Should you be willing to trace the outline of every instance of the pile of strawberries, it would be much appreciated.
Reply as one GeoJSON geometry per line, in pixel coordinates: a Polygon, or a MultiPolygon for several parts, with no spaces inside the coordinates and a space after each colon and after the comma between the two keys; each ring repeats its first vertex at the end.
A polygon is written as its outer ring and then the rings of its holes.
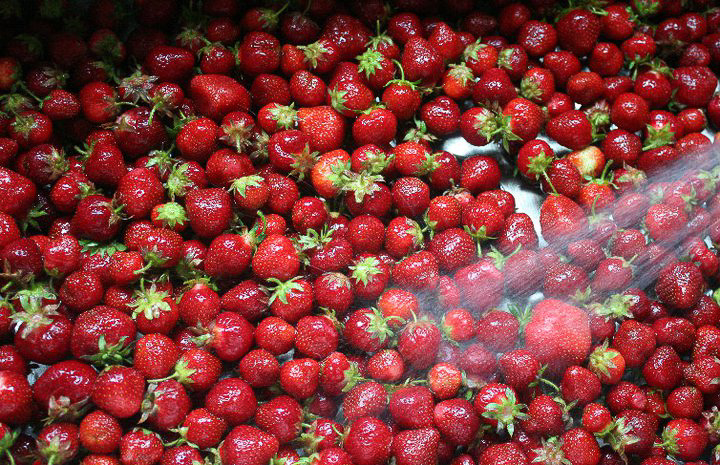
{"type": "Polygon", "coordinates": [[[573,0],[485,1],[459,0],[310,0],[262,5],[236,0],[95,0],[5,0],[0,10],[0,462],[21,465],[437,465],[620,465],[720,464],[720,267],[720,162],[707,130],[720,127],[720,96],[714,96],[720,62],[720,12],[707,0],[573,0]],[[500,183],[513,175],[544,196],[537,225],[500,183]],[[465,144],[474,155],[459,157],[442,149],[465,144]]]}

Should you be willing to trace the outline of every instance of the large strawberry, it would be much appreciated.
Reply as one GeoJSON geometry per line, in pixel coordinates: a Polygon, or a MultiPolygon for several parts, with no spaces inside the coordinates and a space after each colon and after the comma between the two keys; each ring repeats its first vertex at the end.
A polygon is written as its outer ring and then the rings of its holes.
{"type": "Polygon", "coordinates": [[[236,427],[228,433],[218,451],[220,459],[223,465],[264,465],[268,463],[278,451],[279,447],[279,441],[272,435],[251,426],[245,425],[236,426],[236,427]]]}
{"type": "Polygon", "coordinates": [[[559,373],[568,366],[581,364],[590,351],[591,339],[589,319],[585,311],[556,299],[546,299],[537,304],[533,309],[531,319],[525,329],[526,347],[543,363],[547,363],[554,374],[559,373]]]}
{"type": "Polygon", "coordinates": [[[249,111],[251,104],[251,95],[243,86],[231,77],[217,74],[202,74],[192,78],[189,85],[189,94],[198,110],[203,114],[216,121],[220,121],[227,114],[234,111],[249,111]]]}
{"type": "Polygon", "coordinates": [[[601,28],[601,24],[600,20],[596,15],[585,9],[579,8],[570,11],[561,16],[555,26],[557,33],[558,42],[561,47],[573,53],[578,57],[582,57],[589,54],[594,47],[600,34],[601,28]]]}

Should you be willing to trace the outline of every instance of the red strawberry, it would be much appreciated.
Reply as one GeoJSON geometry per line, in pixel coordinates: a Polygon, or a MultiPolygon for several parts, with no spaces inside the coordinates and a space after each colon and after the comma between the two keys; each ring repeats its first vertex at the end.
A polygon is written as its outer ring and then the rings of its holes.
{"type": "Polygon", "coordinates": [[[119,444],[122,433],[122,429],[118,421],[110,415],[100,410],[96,410],[85,416],[79,425],[78,436],[80,444],[94,454],[109,454],[115,451],[119,444]]]}
{"type": "Polygon", "coordinates": [[[695,263],[679,262],[670,265],[661,270],[655,287],[656,292],[661,300],[665,303],[675,308],[684,309],[689,309],[695,306],[702,295],[705,288],[705,284],[703,280],[701,272],[695,263]]]}
{"type": "Polygon", "coordinates": [[[699,425],[695,422],[689,419],[673,419],[665,427],[662,434],[664,449],[671,455],[685,461],[690,461],[698,459],[702,455],[706,448],[708,443],[708,433],[699,425]]]}
{"type": "Polygon", "coordinates": [[[584,9],[575,9],[566,13],[560,18],[556,24],[559,45],[563,48],[570,51],[579,57],[581,57],[589,54],[595,45],[599,36],[601,28],[601,23],[599,18],[589,11],[584,9]]]}
{"type": "Polygon", "coordinates": [[[346,120],[335,110],[329,106],[319,106],[315,107],[306,107],[298,110],[298,128],[308,136],[310,147],[313,150],[321,152],[328,152],[339,148],[342,144],[346,130],[346,120]]]}
{"type": "Polygon", "coordinates": [[[249,384],[238,378],[226,378],[216,383],[210,388],[205,397],[205,407],[212,413],[224,419],[229,425],[238,425],[244,423],[255,415],[257,407],[257,401],[253,391],[249,384]]]}
{"type": "Polygon", "coordinates": [[[197,75],[191,79],[189,86],[189,94],[198,110],[202,114],[216,121],[220,121],[224,116],[233,111],[247,111],[250,109],[251,97],[248,91],[243,86],[233,79],[227,76],[214,74],[197,75]]]}
{"type": "Polygon", "coordinates": [[[206,189],[199,189],[191,191],[186,197],[185,204],[190,225],[194,232],[199,236],[205,238],[214,238],[229,227],[232,214],[232,199],[230,195],[222,189],[216,188],[210,188],[206,189]]]}
{"type": "Polygon", "coordinates": [[[2,392],[4,401],[0,410],[0,421],[6,424],[12,425],[16,424],[20,425],[29,421],[34,410],[32,397],[33,393],[28,382],[23,374],[5,370],[0,370],[0,392],[2,392]]]}
{"type": "Polygon", "coordinates": [[[486,448],[480,455],[478,461],[478,465],[502,465],[511,463],[519,465],[529,465],[530,462],[519,446],[512,442],[505,442],[507,443],[493,444],[486,448]]]}
{"type": "Polygon", "coordinates": [[[480,419],[473,406],[470,402],[465,399],[456,398],[442,401],[435,405],[434,410],[434,423],[445,438],[453,444],[460,445],[466,445],[472,442],[480,427],[480,419]]]}
{"type": "MultiPolygon", "coordinates": [[[[357,385],[351,388],[345,396],[342,403],[343,413],[348,422],[367,416],[378,416],[383,413],[387,406],[387,393],[384,387],[380,384],[373,381],[369,381],[357,385]]],[[[345,390],[349,387],[346,385],[345,390]]]]}
{"type": "Polygon", "coordinates": [[[252,259],[252,268],[255,274],[262,279],[275,278],[282,281],[291,279],[299,271],[300,264],[297,253],[291,241],[287,237],[276,235],[271,235],[261,242],[252,259]]]}
{"type": "Polygon", "coordinates": [[[91,398],[94,404],[108,413],[119,419],[127,418],[139,412],[145,389],[145,382],[143,376],[136,369],[120,366],[112,366],[99,375],[94,385],[91,398]]]}
{"type": "Polygon", "coordinates": [[[13,171],[0,167],[0,205],[0,211],[14,217],[19,218],[27,212],[35,201],[37,190],[34,184],[27,178],[13,171]]]}
{"type": "Polygon", "coordinates": [[[562,240],[569,237],[573,237],[584,231],[587,226],[587,219],[581,207],[567,197],[560,195],[552,195],[546,198],[541,208],[540,215],[540,222],[543,235],[546,239],[551,241],[562,240]]]}
{"type": "Polygon", "coordinates": [[[673,72],[673,85],[677,90],[674,97],[679,103],[690,106],[697,107],[705,106],[709,102],[714,90],[713,85],[717,85],[717,77],[707,67],[695,66],[676,68],[673,72]]]}
{"type": "Polygon", "coordinates": [[[579,150],[587,146],[592,142],[594,135],[592,125],[584,113],[578,110],[569,110],[556,117],[552,118],[547,124],[546,129],[548,135],[562,145],[573,150],[579,150]]]}
{"type": "Polygon", "coordinates": [[[259,406],[256,416],[256,422],[260,428],[276,437],[281,444],[286,443],[296,438],[300,430],[303,417],[302,413],[302,409],[299,403],[289,396],[280,396],[274,398],[268,402],[259,406]]]}
{"type": "Polygon", "coordinates": [[[392,433],[389,427],[379,420],[371,417],[364,417],[353,422],[350,426],[344,441],[344,449],[351,455],[353,462],[358,465],[380,465],[386,462],[391,456],[392,433]]]}
{"type": "Polygon", "coordinates": [[[578,308],[554,299],[548,299],[539,303],[533,308],[532,317],[525,329],[526,347],[536,355],[542,363],[548,363],[553,372],[559,372],[569,365],[582,363],[589,352],[591,339],[588,318],[586,313],[578,308]]]}
{"type": "Polygon", "coordinates": [[[398,465],[409,465],[413,464],[422,465],[429,465],[437,463],[437,459],[440,435],[436,429],[432,428],[423,428],[412,430],[406,430],[396,435],[392,440],[393,454],[395,460],[398,465]]]}
{"type": "Polygon", "coordinates": [[[315,394],[318,388],[320,379],[320,366],[318,362],[314,360],[306,358],[296,358],[286,362],[281,366],[280,377],[280,385],[285,392],[300,400],[308,398],[315,394]]]}
{"type": "Polygon", "coordinates": [[[424,39],[419,37],[414,37],[409,39],[403,49],[401,59],[402,65],[406,78],[411,81],[415,81],[420,80],[423,85],[432,85],[440,79],[442,72],[443,59],[431,43],[424,39]]]}
{"type": "Polygon", "coordinates": [[[268,463],[278,451],[279,447],[279,440],[272,435],[250,426],[245,425],[241,425],[233,428],[228,434],[219,449],[219,454],[223,464],[230,465],[262,465],[268,463]]]}

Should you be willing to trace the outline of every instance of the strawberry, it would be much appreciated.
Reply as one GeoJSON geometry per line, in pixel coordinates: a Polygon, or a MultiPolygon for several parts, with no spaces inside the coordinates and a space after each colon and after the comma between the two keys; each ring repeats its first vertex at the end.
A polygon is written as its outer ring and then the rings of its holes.
{"type": "Polygon", "coordinates": [[[295,276],[300,267],[300,263],[295,249],[291,241],[287,237],[276,235],[271,235],[261,242],[256,251],[252,259],[252,268],[255,274],[262,279],[274,278],[280,280],[287,280],[295,276]]]}
{"type": "Polygon", "coordinates": [[[401,356],[397,351],[389,349],[385,349],[376,353],[368,360],[367,367],[368,373],[373,379],[387,383],[393,383],[400,380],[405,370],[405,364],[401,356]]]}
{"type": "Polygon", "coordinates": [[[496,102],[502,106],[506,105],[510,100],[517,97],[517,92],[508,74],[504,69],[492,67],[486,70],[482,73],[472,89],[472,97],[474,102],[480,104],[491,104],[496,102]]]}
{"type": "Polygon", "coordinates": [[[189,95],[193,100],[199,112],[216,121],[220,121],[224,116],[233,111],[248,111],[250,107],[251,97],[248,91],[243,86],[233,79],[227,76],[215,74],[207,74],[193,77],[190,82],[189,87],[189,95]]]}
{"type": "Polygon", "coordinates": [[[208,238],[217,236],[229,226],[232,213],[231,208],[232,199],[228,193],[218,188],[210,188],[206,189],[199,189],[191,191],[187,196],[185,204],[190,225],[194,232],[200,236],[208,238]]]}
{"type": "Polygon", "coordinates": [[[506,429],[511,436],[514,432],[516,419],[522,419],[528,416],[520,411],[526,407],[522,404],[518,404],[516,394],[510,386],[498,383],[491,383],[482,387],[475,398],[474,402],[474,406],[482,422],[487,424],[495,428],[499,431],[506,429]]]}
{"type": "Polygon", "coordinates": [[[0,204],[0,211],[14,217],[19,218],[27,212],[35,201],[37,190],[34,184],[27,178],[13,171],[4,168],[0,168],[0,189],[2,201],[0,204]]]}
{"type": "Polygon", "coordinates": [[[548,363],[554,372],[560,371],[569,365],[581,363],[590,351],[590,337],[588,316],[582,310],[554,299],[549,299],[539,303],[533,308],[532,317],[525,329],[526,347],[536,355],[541,362],[548,363]]]}
{"type": "Polygon", "coordinates": [[[314,360],[306,358],[296,358],[285,363],[281,366],[280,375],[280,385],[284,391],[297,399],[306,399],[310,397],[316,392],[319,385],[320,375],[320,366],[318,362],[314,360]]]}
{"type": "Polygon", "coordinates": [[[9,123],[8,132],[9,137],[13,139],[23,148],[28,149],[37,145],[49,142],[52,136],[53,129],[52,122],[49,117],[42,113],[32,110],[26,110],[13,117],[9,123]]]}
{"type": "Polygon", "coordinates": [[[478,459],[478,465],[500,465],[510,463],[521,465],[529,465],[530,462],[519,446],[512,442],[493,444],[483,450],[478,459]]]}
{"type": "Polygon", "coordinates": [[[55,463],[62,464],[71,461],[79,453],[78,427],[71,423],[55,423],[44,427],[38,434],[37,443],[39,455],[49,463],[55,463]]]}
{"type": "Polygon", "coordinates": [[[667,240],[678,236],[683,230],[689,219],[682,208],[675,206],[670,206],[663,204],[657,204],[650,207],[647,212],[645,218],[645,224],[651,238],[658,240],[667,240]]]}
{"type": "Polygon", "coordinates": [[[521,96],[537,104],[544,104],[549,102],[555,92],[555,80],[553,75],[549,70],[542,68],[529,68],[523,75],[520,85],[520,92],[521,96]]]}
{"type": "Polygon", "coordinates": [[[254,388],[267,387],[277,381],[280,371],[280,366],[273,354],[263,349],[257,349],[249,352],[243,357],[238,364],[237,369],[238,373],[254,388]]]}
{"type": "Polygon", "coordinates": [[[256,422],[260,428],[276,437],[281,444],[286,443],[296,438],[301,427],[302,417],[302,409],[299,403],[289,396],[280,396],[274,398],[268,402],[259,406],[256,417],[256,422]]]}
{"type": "Polygon", "coordinates": [[[388,320],[378,310],[366,308],[364,309],[359,309],[350,314],[344,325],[343,335],[349,344],[356,349],[368,352],[374,352],[382,348],[386,345],[388,337],[392,335],[392,331],[388,325],[388,320]]]}
{"type": "Polygon", "coordinates": [[[556,29],[551,25],[544,22],[533,20],[529,20],[519,28],[517,41],[527,52],[529,56],[536,57],[542,56],[554,50],[557,43],[558,37],[556,29]]]}
{"type": "Polygon", "coordinates": [[[672,84],[677,90],[674,97],[679,103],[690,106],[697,107],[706,106],[713,94],[710,89],[717,80],[716,76],[706,67],[695,66],[683,67],[676,68],[673,72],[672,84]]]}
{"type": "Polygon", "coordinates": [[[387,406],[387,393],[382,385],[373,381],[369,381],[357,385],[351,388],[344,397],[342,402],[343,414],[347,419],[350,422],[365,416],[378,416],[384,412],[387,406]]]}
{"type": "Polygon", "coordinates": [[[540,216],[540,220],[543,236],[548,240],[554,241],[562,238],[566,238],[576,236],[584,230],[587,226],[587,220],[581,207],[567,197],[560,195],[551,195],[546,199],[541,207],[540,216]]]}
{"type": "Polygon", "coordinates": [[[438,52],[431,43],[424,39],[419,37],[412,37],[405,44],[401,57],[402,67],[408,80],[413,81],[421,80],[422,85],[433,85],[440,79],[442,72],[443,57],[438,52]]]}
{"type": "Polygon", "coordinates": [[[319,106],[302,108],[298,112],[298,128],[308,136],[310,149],[322,152],[326,152],[340,148],[346,129],[346,122],[342,116],[330,106],[319,106]]]}
{"type": "Polygon", "coordinates": [[[668,453],[682,460],[689,461],[697,459],[703,454],[708,442],[708,434],[700,425],[689,419],[673,419],[665,427],[662,434],[663,446],[668,453]]]}
{"type": "Polygon", "coordinates": [[[689,309],[695,306],[703,293],[705,286],[700,270],[694,263],[674,263],[661,270],[655,288],[656,292],[661,300],[665,303],[673,307],[681,309],[689,309]]]}
{"type": "Polygon", "coordinates": [[[93,386],[91,397],[94,404],[108,413],[119,419],[130,417],[140,410],[145,384],[143,376],[136,369],[120,366],[112,366],[99,375],[93,386]]]}
{"type": "Polygon", "coordinates": [[[244,423],[255,415],[257,407],[257,402],[253,391],[249,384],[238,378],[226,378],[216,383],[210,388],[205,397],[205,408],[212,413],[222,418],[230,425],[238,425],[244,423]]]}
{"type": "Polygon", "coordinates": [[[589,145],[592,141],[594,137],[594,133],[592,125],[583,112],[576,110],[569,110],[556,117],[549,120],[546,127],[548,135],[562,145],[573,150],[579,150],[589,145]]]}
{"type": "MultiPolygon", "coordinates": [[[[392,113],[401,121],[408,120],[413,116],[422,103],[422,95],[420,91],[414,83],[404,79],[404,77],[399,80],[390,80],[381,97],[381,100],[392,113]]],[[[401,73],[405,72],[401,68],[401,73]]]]}
{"type": "Polygon", "coordinates": [[[474,439],[480,427],[480,419],[473,406],[468,400],[458,398],[439,401],[435,406],[433,411],[434,423],[442,435],[453,444],[460,445],[467,445],[474,439]]]}
{"type": "Polygon", "coordinates": [[[536,137],[542,128],[544,117],[539,107],[529,100],[522,98],[516,98],[509,101],[503,108],[503,117],[509,119],[506,132],[502,134],[504,147],[508,148],[508,142],[517,140],[521,143],[528,142],[536,137]]]}
{"type": "Polygon", "coordinates": [[[84,358],[100,364],[108,364],[121,362],[128,348],[134,339],[136,330],[135,325],[131,318],[125,314],[111,307],[99,306],[79,314],[75,322],[71,344],[71,351],[76,358],[84,358]]]}
{"type": "Polygon", "coordinates": [[[152,48],[145,58],[144,64],[150,75],[157,76],[160,81],[180,82],[186,79],[189,75],[195,62],[192,52],[183,48],[165,45],[160,45],[152,48]]]}
{"type": "Polygon", "coordinates": [[[389,427],[379,420],[371,417],[364,417],[354,421],[350,426],[344,441],[344,449],[351,455],[353,463],[360,465],[379,465],[387,461],[391,456],[392,433],[389,427]]]}
{"type": "Polygon", "coordinates": [[[239,425],[234,427],[228,434],[218,450],[222,463],[229,465],[261,465],[270,461],[277,452],[279,448],[279,442],[276,437],[251,426],[243,425],[239,425]]]}
{"type": "Polygon", "coordinates": [[[24,375],[19,373],[5,370],[0,370],[0,392],[3,392],[3,398],[7,400],[3,404],[0,410],[0,419],[3,423],[12,425],[17,424],[22,424],[29,421],[34,410],[32,397],[33,393],[31,388],[24,375]]]}
{"type": "Polygon", "coordinates": [[[119,423],[115,418],[100,410],[96,410],[85,416],[79,425],[78,434],[78,438],[81,445],[92,453],[99,454],[109,454],[115,451],[119,444],[122,433],[122,429],[119,423]]]}
{"type": "Polygon", "coordinates": [[[247,235],[225,234],[221,234],[214,239],[210,244],[205,258],[204,269],[211,276],[217,278],[227,278],[238,277],[243,273],[250,263],[252,256],[252,238],[247,235]]]}
{"type": "Polygon", "coordinates": [[[393,456],[399,465],[422,464],[432,464],[437,462],[437,452],[440,435],[436,429],[432,428],[420,428],[422,429],[408,430],[401,432],[394,437],[392,443],[393,456]]]}
{"type": "Polygon", "coordinates": [[[619,327],[612,341],[612,346],[618,350],[624,358],[627,367],[635,367],[643,364],[648,357],[652,354],[656,346],[656,337],[651,327],[633,320],[626,320],[619,327]]]}

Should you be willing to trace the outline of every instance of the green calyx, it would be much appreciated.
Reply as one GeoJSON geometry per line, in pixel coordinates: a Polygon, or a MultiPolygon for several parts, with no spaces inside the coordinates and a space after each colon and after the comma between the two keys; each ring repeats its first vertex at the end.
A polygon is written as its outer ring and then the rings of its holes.
{"type": "Polygon", "coordinates": [[[370,256],[362,259],[349,267],[353,279],[363,283],[363,285],[367,285],[371,277],[382,272],[379,259],[373,256],[370,256]]]}
{"type": "Polygon", "coordinates": [[[42,421],[46,425],[60,421],[75,421],[83,417],[91,407],[89,396],[73,404],[68,397],[64,396],[57,397],[51,396],[48,402],[48,416],[42,421]]]}
{"type": "Polygon", "coordinates": [[[166,226],[173,229],[179,226],[183,226],[188,221],[185,209],[182,205],[176,202],[168,202],[158,207],[156,219],[162,222],[166,226]]]}
{"type": "Polygon", "coordinates": [[[616,369],[617,367],[614,361],[619,354],[615,349],[609,349],[607,340],[602,345],[598,347],[590,354],[589,359],[588,368],[596,374],[599,375],[610,376],[610,369],[616,369]]]}
{"type": "Polygon", "coordinates": [[[391,164],[395,157],[394,154],[389,154],[382,150],[376,147],[365,148],[363,153],[366,159],[363,165],[363,171],[368,174],[373,175],[380,174],[391,164]]]}
{"type": "Polygon", "coordinates": [[[365,196],[374,193],[380,189],[377,183],[383,182],[384,178],[380,175],[365,172],[357,173],[350,169],[350,161],[338,162],[332,165],[331,169],[332,173],[327,178],[334,184],[332,185],[342,192],[352,193],[357,203],[362,202],[365,196]]]}
{"type": "Polygon", "coordinates": [[[671,130],[670,125],[666,124],[659,128],[656,128],[648,123],[647,128],[647,136],[644,142],[642,150],[646,151],[673,144],[675,141],[675,132],[671,130]]]}
{"type": "Polygon", "coordinates": [[[186,173],[189,168],[188,163],[184,163],[171,170],[165,183],[165,187],[170,198],[174,200],[177,197],[184,197],[188,190],[192,184],[186,173]]]}
{"type": "Polygon", "coordinates": [[[296,244],[296,248],[303,252],[319,248],[328,243],[332,240],[332,231],[326,226],[319,232],[313,229],[308,229],[305,234],[298,236],[295,242],[296,244]]]}
{"type": "Polygon", "coordinates": [[[409,129],[406,133],[403,139],[405,141],[412,141],[421,142],[419,141],[433,142],[439,139],[434,135],[428,132],[427,126],[425,122],[421,120],[415,119],[415,126],[409,129]]]}
{"type": "Polygon", "coordinates": [[[565,456],[562,449],[563,441],[559,438],[555,436],[541,442],[541,447],[533,450],[536,455],[535,461],[550,465],[573,465],[565,456]]]}
{"type": "Polygon", "coordinates": [[[234,193],[244,198],[247,196],[247,188],[257,188],[261,187],[264,183],[264,178],[259,175],[248,175],[234,180],[231,184],[229,190],[234,193]]]}
{"type": "Polygon", "coordinates": [[[591,303],[587,308],[596,315],[602,316],[614,320],[621,320],[631,318],[632,314],[630,308],[633,304],[633,297],[621,294],[613,294],[602,303],[591,303]]]}
{"type": "Polygon", "coordinates": [[[480,37],[474,42],[466,46],[463,52],[462,56],[463,58],[463,62],[467,62],[470,60],[477,60],[480,51],[490,45],[483,43],[480,37]]]}
{"type": "Polygon", "coordinates": [[[368,80],[377,70],[381,69],[386,58],[383,54],[374,48],[369,48],[356,58],[358,61],[358,72],[364,73],[368,80]]]}
{"type": "Polygon", "coordinates": [[[277,127],[281,129],[292,129],[297,122],[297,111],[294,107],[294,103],[288,106],[279,104],[272,107],[269,111],[277,127]]]}
{"type": "Polygon", "coordinates": [[[283,282],[273,277],[267,280],[275,285],[273,286],[269,286],[267,291],[270,291],[270,296],[268,302],[271,305],[277,300],[284,304],[288,304],[288,295],[294,292],[301,291],[303,290],[303,286],[296,281],[300,278],[296,277],[284,282],[283,282]]]}
{"type": "Polygon", "coordinates": [[[38,285],[26,290],[24,289],[17,292],[14,297],[20,304],[22,311],[13,313],[10,317],[12,322],[18,329],[23,328],[18,334],[25,339],[34,330],[51,324],[53,321],[52,317],[60,314],[56,311],[59,307],[55,295],[40,285],[38,285]]]}
{"type": "Polygon", "coordinates": [[[192,379],[192,375],[198,370],[189,367],[189,363],[185,358],[180,358],[175,365],[173,373],[172,373],[166,377],[157,379],[147,380],[148,384],[154,384],[171,379],[174,379],[184,385],[190,385],[196,382],[192,379]]]}
{"type": "Polygon", "coordinates": [[[157,76],[144,75],[139,69],[131,75],[125,78],[120,82],[119,86],[123,91],[124,98],[128,101],[136,104],[140,101],[150,103],[151,99],[149,93],[154,86],[158,78],[157,76]]]}
{"type": "Polygon", "coordinates": [[[624,418],[619,418],[611,424],[607,429],[601,432],[607,443],[624,459],[626,458],[625,451],[626,447],[639,441],[639,438],[631,434],[631,428],[625,424],[624,418]]]}
{"type": "Polygon", "coordinates": [[[535,101],[541,97],[543,93],[538,82],[537,81],[534,76],[528,76],[522,78],[520,85],[520,92],[521,96],[531,101],[535,101]]]}
{"type": "Polygon", "coordinates": [[[141,280],[141,288],[135,292],[135,300],[129,306],[133,309],[132,318],[136,320],[138,316],[142,315],[148,320],[152,320],[161,316],[163,312],[168,312],[172,310],[170,304],[165,300],[170,296],[166,291],[157,291],[156,286],[153,284],[149,289],[145,289],[141,280]]]}
{"type": "Polygon", "coordinates": [[[370,320],[366,329],[367,332],[372,334],[382,343],[394,336],[394,334],[388,323],[393,319],[401,319],[398,317],[385,318],[379,309],[372,307],[372,313],[370,316],[370,320]]]}
{"type": "Polygon", "coordinates": [[[484,418],[497,420],[497,431],[500,432],[504,430],[512,437],[514,433],[515,425],[515,421],[528,418],[528,414],[521,412],[526,407],[523,403],[518,403],[515,393],[511,388],[507,388],[505,394],[499,401],[488,404],[482,414],[484,418]]]}
{"type": "Polygon", "coordinates": [[[474,75],[471,69],[463,62],[456,64],[450,64],[448,67],[448,75],[458,81],[461,85],[466,86],[470,82],[474,82],[474,75]]]}
{"type": "Polygon", "coordinates": [[[320,59],[326,54],[329,53],[329,49],[318,41],[306,45],[302,45],[297,47],[304,53],[304,59],[312,68],[316,68],[320,59]]]}
{"type": "Polygon", "coordinates": [[[110,366],[119,365],[128,365],[131,361],[133,349],[130,343],[126,344],[126,337],[122,337],[117,343],[108,345],[104,335],[101,335],[98,340],[98,349],[96,353],[91,355],[85,355],[81,357],[100,369],[110,366]]]}
{"type": "Polygon", "coordinates": [[[91,255],[99,254],[108,256],[108,257],[112,256],[115,252],[128,250],[124,244],[118,242],[108,243],[100,243],[83,239],[79,241],[81,248],[82,252],[87,253],[91,255]]]}
{"type": "Polygon", "coordinates": [[[529,159],[528,163],[527,168],[528,173],[536,176],[536,177],[540,176],[545,175],[548,169],[552,163],[555,159],[554,154],[548,154],[543,151],[529,159]]]}
{"type": "Polygon", "coordinates": [[[232,122],[224,124],[221,127],[222,134],[219,139],[231,146],[238,152],[242,153],[249,147],[252,145],[252,135],[254,126],[245,124],[244,123],[232,121],[232,122]]]}

